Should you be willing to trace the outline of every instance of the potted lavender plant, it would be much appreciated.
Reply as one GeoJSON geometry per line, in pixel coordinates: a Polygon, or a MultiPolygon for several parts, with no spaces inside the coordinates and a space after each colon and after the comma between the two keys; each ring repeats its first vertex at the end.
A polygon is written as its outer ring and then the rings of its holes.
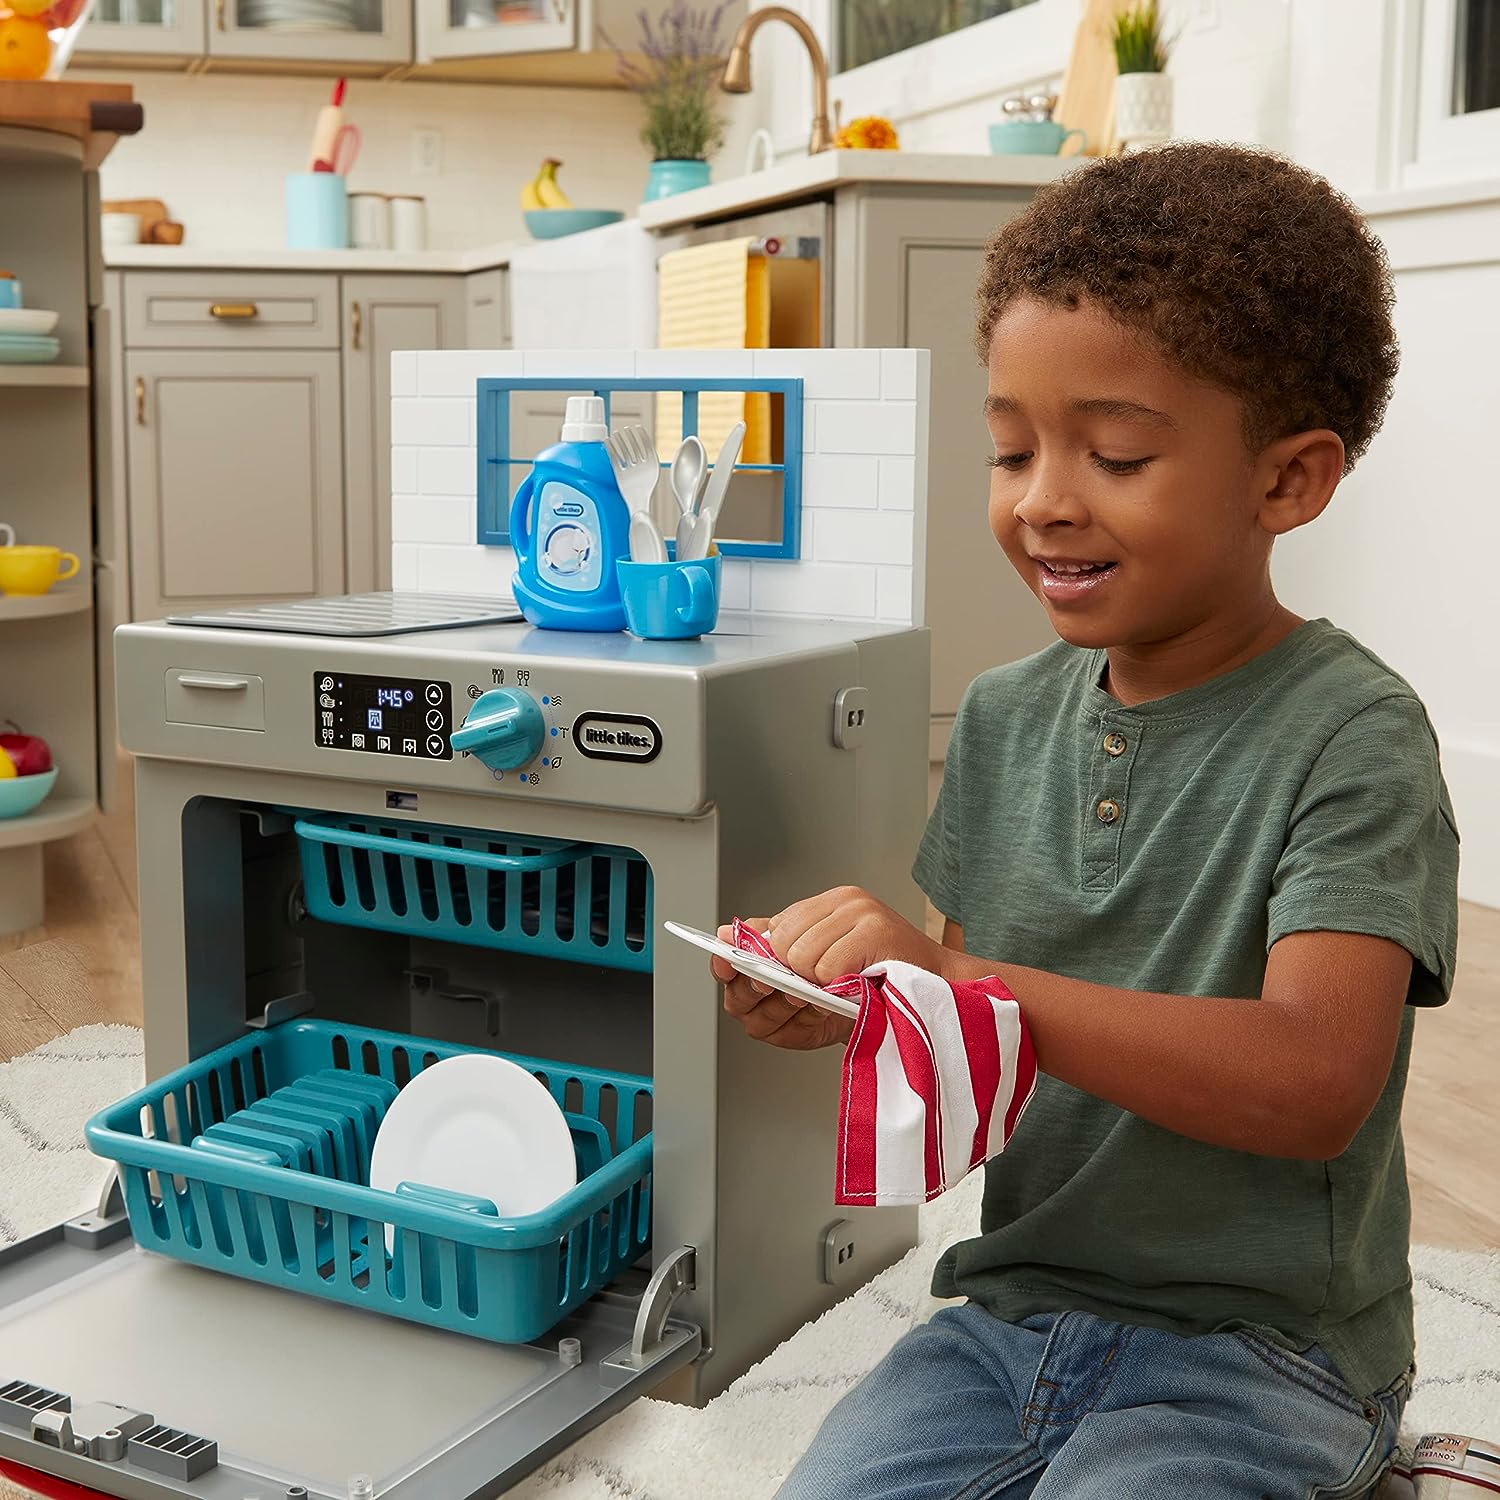
{"type": "Polygon", "coordinates": [[[725,47],[720,28],[728,3],[699,8],[674,0],[653,23],[649,11],[638,12],[641,32],[637,56],[626,55],[611,38],[604,38],[616,53],[619,74],[628,87],[640,96],[647,114],[640,135],[653,154],[644,200],[648,201],[708,184],[710,173],[708,158],[723,142],[724,118],[718,107],[717,80],[723,64],[725,47]]]}

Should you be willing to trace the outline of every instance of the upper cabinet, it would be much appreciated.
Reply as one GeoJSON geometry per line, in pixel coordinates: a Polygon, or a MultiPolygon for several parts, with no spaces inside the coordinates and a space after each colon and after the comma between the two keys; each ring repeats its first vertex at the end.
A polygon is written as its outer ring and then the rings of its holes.
{"type": "Polygon", "coordinates": [[[93,54],[131,58],[146,55],[192,59],[206,52],[205,0],[99,0],[77,44],[76,55],[82,64],[93,54]]]}
{"type": "Polygon", "coordinates": [[[412,0],[210,0],[213,10],[208,36],[208,56],[271,62],[283,60],[300,62],[330,60],[341,66],[364,63],[398,65],[410,61],[412,46],[412,0]]]}
{"type": "MultiPolygon", "coordinates": [[[[418,75],[426,78],[604,87],[620,86],[612,41],[634,48],[639,38],[638,0],[100,0],[76,50],[80,66],[151,60],[156,66],[203,67],[248,71],[418,75]]],[[[726,38],[743,13],[746,0],[735,0],[724,13],[726,38]]]]}

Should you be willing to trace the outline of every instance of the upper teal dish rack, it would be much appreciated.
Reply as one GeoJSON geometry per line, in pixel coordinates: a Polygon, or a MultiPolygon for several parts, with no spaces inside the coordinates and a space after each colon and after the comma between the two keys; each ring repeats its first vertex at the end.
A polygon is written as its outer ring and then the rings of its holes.
{"type": "Polygon", "coordinates": [[[652,969],[652,877],[647,861],[631,851],[611,846],[504,835],[485,835],[443,826],[351,816],[297,816],[296,821],[306,910],[320,920],[637,971],[652,969]]]}
{"type": "Polygon", "coordinates": [[[698,432],[698,397],[704,392],[763,392],[782,396],[784,463],[736,464],[734,470],[776,473],[782,476],[781,541],[757,542],[717,538],[718,550],[726,557],[795,560],[800,557],[803,432],[803,380],[792,377],[703,377],[699,378],[593,377],[582,375],[575,378],[484,377],[477,381],[477,542],[490,546],[509,545],[509,508],[515,485],[509,482],[512,468],[529,466],[536,455],[512,452],[511,394],[530,391],[596,395],[604,400],[606,424],[610,422],[611,396],[624,391],[682,394],[682,435],[698,432]]]}
{"type": "Polygon", "coordinates": [[[119,1164],[132,1235],[143,1249],[282,1288],[497,1342],[524,1342],[537,1338],[642,1256],[650,1242],[652,1141],[650,1079],[609,1071],[511,1056],[543,1083],[568,1117],[578,1159],[579,1184],[550,1207],[522,1218],[499,1219],[491,1203],[428,1187],[393,1194],[368,1187],[370,1149],[389,1102],[406,1081],[439,1060],[479,1050],[325,1021],[303,1019],[249,1034],[143,1088],[87,1122],[84,1136],[95,1154],[119,1164]],[[391,1253],[385,1251],[386,1225],[395,1229],[391,1253]]]}

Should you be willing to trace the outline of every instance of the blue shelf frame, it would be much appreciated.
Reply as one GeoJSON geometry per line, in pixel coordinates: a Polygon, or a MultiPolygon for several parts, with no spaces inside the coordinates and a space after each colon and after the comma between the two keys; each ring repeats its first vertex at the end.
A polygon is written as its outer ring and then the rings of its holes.
{"type": "Polygon", "coordinates": [[[725,540],[717,543],[723,556],[792,561],[800,558],[803,430],[803,382],[800,378],[760,377],[665,378],[580,376],[573,378],[484,377],[477,381],[477,542],[487,546],[509,546],[510,486],[505,482],[512,467],[530,464],[534,455],[523,457],[510,453],[510,397],[519,391],[588,392],[603,399],[608,423],[614,392],[681,393],[683,435],[698,432],[698,396],[704,392],[778,393],[783,399],[783,464],[735,464],[736,471],[782,473],[782,541],[770,543],[725,540]]]}

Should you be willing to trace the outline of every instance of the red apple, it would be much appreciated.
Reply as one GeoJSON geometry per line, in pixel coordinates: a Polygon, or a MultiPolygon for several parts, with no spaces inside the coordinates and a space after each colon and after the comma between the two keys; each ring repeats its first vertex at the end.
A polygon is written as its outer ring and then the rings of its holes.
{"type": "Polygon", "coordinates": [[[14,764],[18,775],[25,776],[46,772],[52,768],[52,758],[47,743],[39,737],[20,733],[0,733],[0,750],[4,751],[14,764]]]}
{"type": "Polygon", "coordinates": [[[56,0],[41,15],[42,21],[49,30],[70,26],[83,11],[87,0],[56,0]]]}

